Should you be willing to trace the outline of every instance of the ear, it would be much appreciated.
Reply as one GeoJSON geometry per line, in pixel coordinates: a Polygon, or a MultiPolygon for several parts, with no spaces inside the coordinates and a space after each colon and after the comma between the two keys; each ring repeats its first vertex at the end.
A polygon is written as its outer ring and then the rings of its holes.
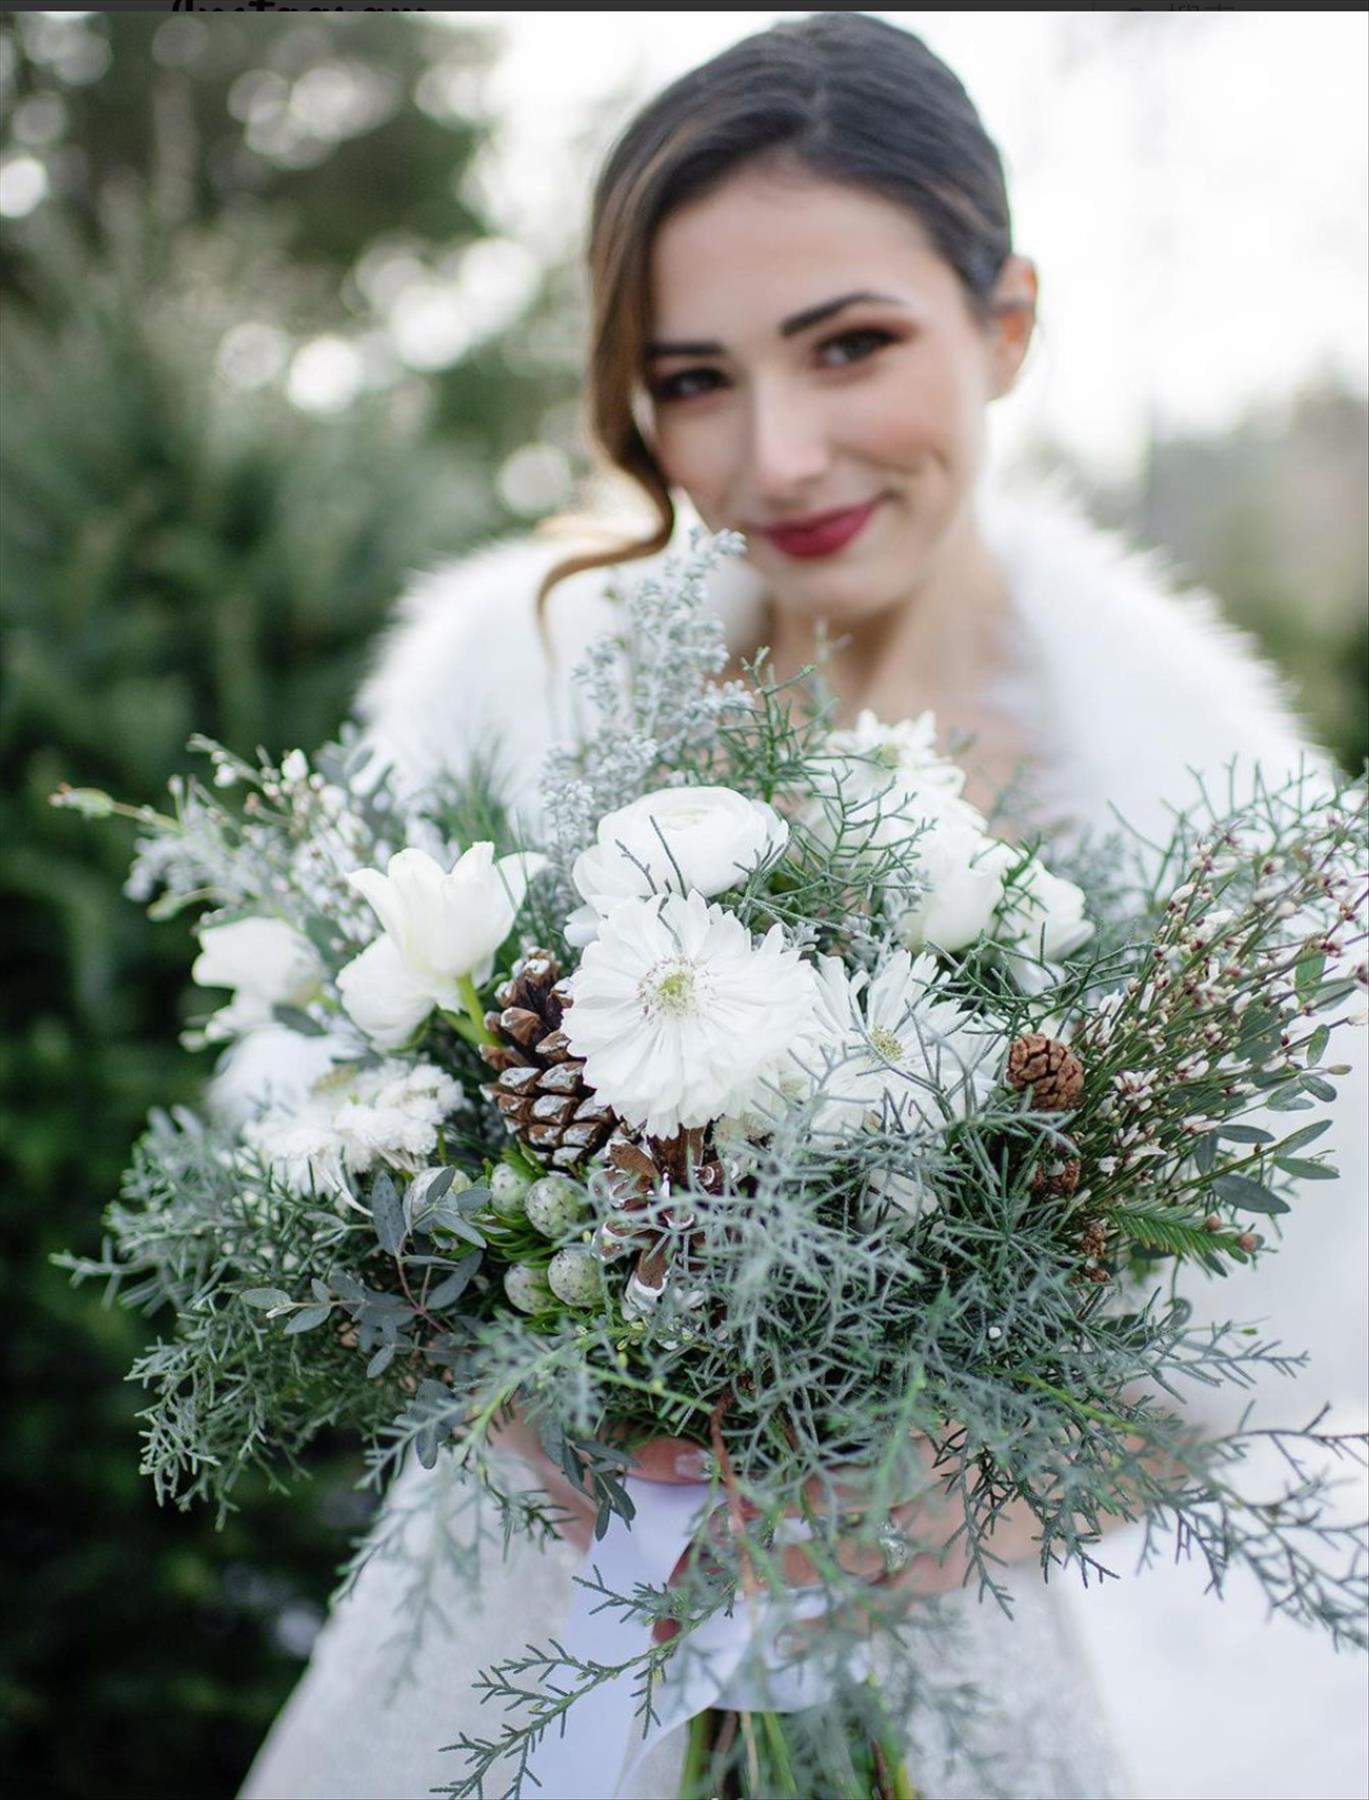
{"type": "Polygon", "coordinates": [[[1014,385],[1025,359],[1035,325],[1038,281],[1035,265],[1025,257],[1010,255],[1003,265],[990,300],[990,352],[994,399],[1007,394],[1014,385]]]}

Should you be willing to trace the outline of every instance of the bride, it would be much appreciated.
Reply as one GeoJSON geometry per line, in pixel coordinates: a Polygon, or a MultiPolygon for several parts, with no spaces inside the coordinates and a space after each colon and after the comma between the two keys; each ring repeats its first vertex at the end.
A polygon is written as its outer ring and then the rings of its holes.
{"type": "MultiPolygon", "coordinates": [[[[1033,265],[1014,250],[1001,160],[957,78],[913,35],[861,13],[820,13],[780,24],[733,47],[654,97],[616,141],[596,185],[589,250],[592,308],[587,415],[594,446],[650,503],[649,524],[578,521],[489,549],[416,580],[360,698],[360,714],[406,786],[496,748],[504,793],[535,829],[542,753],[576,722],[570,674],[586,644],[611,624],[610,577],[646,575],[699,524],[745,534],[745,560],[725,563],[714,586],[736,665],[765,645],[781,678],[810,662],[823,627],[839,640],[828,670],[844,723],[867,709],[889,722],[932,709],[945,747],[969,739],[967,797],[984,808],[1012,781],[1014,813],[995,830],[1106,828],[1113,813],[1163,836],[1169,806],[1193,799],[1195,771],[1223,772],[1234,756],[1277,773],[1309,746],[1274,677],[1202,595],[1176,596],[1154,567],[1093,530],[1057,491],[1007,494],[985,476],[986,409],[1013,386],[1032,340],[1037,282],[1033,265]]],[[[1293,1627],[1251,1620],[1248,1594],[1218,1604],[1186,1564],[1131,1578],[1137,1541],[1124,1530],[1110,1565],[1125,1579],[1086,1593],[1042,1576],[1025,1532],[1013,1576],[1015,1620],[958,1593],[960,1673],[993,1698],[995,1787],[926,1749],[911,1774],[923,1796],[1345,1795],[1362,1790],[1357,1670],[1293,1627]]],[[[438,1471],[409,1471],[387,1504],[392,1541],[427,1563],[442,1618],[398,1675],[394,1642],[409,1590],[400,1558],[376,1555],[321,1634],[310,1667],[248,1776],[246,1800],[416,1796],[460,1777],[462,1758],[439,1747],[498,1727],[469,1686],[481,1668],[563,1628],[588,1531],[588,1506],[514,1422],[503,1448],[568,1514],[560,1546],[489,1548],[479,1591],[428,1540],[480,1530],[479,1507],[459,1515],[438,1471]]],[[[1343,1117],[1339,1187],[1249,1282],[1192,1298],[1210,1316],[1272,1316],[1283,1339],[1315,1355],[1297,1397],[1258,1397],[1304,1419],[1325,1399],[1362,1406],[1363,1154],[1343,1117]]],[[[681,1750],[675,1733],[634,1776],[634,1796],[675,1794],[681,1750]]],[[[689,1479],[670,1443],[643,1451],[639,1471],[652,1480],[689,1479]]],[[[263,1078],[246,1048],[217,1084],[225,1105],[263,1078]]],[[[892,1580],[909,1607],[932,1586],[912,1570],[892,1580]]],[[[1229,1425],[1211,1397],[1196,1416],[1229,1425]]]]}

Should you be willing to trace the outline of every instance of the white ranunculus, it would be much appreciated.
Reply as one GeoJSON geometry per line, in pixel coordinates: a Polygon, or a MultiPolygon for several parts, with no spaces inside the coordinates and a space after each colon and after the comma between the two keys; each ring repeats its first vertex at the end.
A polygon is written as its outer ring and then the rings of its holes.
{"type": "Polygon", "coordinates": [[[200,928],[201,953],[192,966],[192,978],[201,986],[235,989],[233,1000],[208,1020],[204,1034],[212,1041],[231,1039],[274,1023],[275,1005],[306,1006],[318,993],[324,972],[320,957],[306,937],[283,921],[264,917],[251,917],[220,925],[200,928]]]}
{"type": "Polygon", "coordinates": [[[569,983],[572,999],[562,1023],[573,1054],[585,1059],[584,1080],[627,1122],[661,1138],[745,1111],[761,1087],[778,1072],[794,1040],[810,1029],[817,996],[812,967],[787,945],[778,924],[756,945],[738,916],[694,893],[622,900],[608,914],[569,983]]]}
{"type": "Polygon", "coordinates": [[[899,935],[906,948],[915,952],[931,945],[947,953],[965,949],[990,928],[1003,895],[1005,876],[1020,858],[1009,846],[991,838],[975,826],[952,818],[926,831],[916,842],[914,869],[926,889],[899,923],[899,935]]]}
{"type": "Polygon", "coordinates": [[[1056,962],[1078,948],[1093,935],[1094,927],[1085,916],[1085,895],[1077,885],[1054,875],[1034,859],[1012,882],[1004,896],[995,937],[1045,962],[1056,962]]]}
{"type": "Polygon", "coordinates": [[[696,891],[707,899],[741,883],[751,873],[772,863],[782,853],[789,836],[788,824],[768,805],[725,787],[687,786],[656,790],[601,819],[596,842],[576,859],[571,876],[585,903],[566,926],[570,943],[580,947],[592,940],[600,920],[623,898],[696,891]]]}
{"type": "Polygon", "coordinates": [[[495,859],[491,842],[473,844],[448,873],[425,851],[407,847],[390,859],[386,874],[370,868],[349,873],[348,881],[368,900],[385,934],[342,970],[337,981],[347,1010],[358,1025],[384,1047],[395,1048],[406,1040],[435,1006],[459,1012],[465,1004],[464,984],[482,984],[490,976],[495,952],[508,935],[525,896],[528,881],[545,864],[545,857],[527,852],[495,859]]]}

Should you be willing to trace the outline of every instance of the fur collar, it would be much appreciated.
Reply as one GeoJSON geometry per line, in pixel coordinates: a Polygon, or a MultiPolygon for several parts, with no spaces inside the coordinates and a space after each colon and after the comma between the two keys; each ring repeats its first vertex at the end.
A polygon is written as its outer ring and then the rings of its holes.
{"type": "MultiPolygon", "coordinates": [[[[979,496],[982,529],[1008,580],[1016,624],[1016,677],[998,698],[1015,710],[1040,758],[1033,792],[1044,816],[1067,828],[1107,828],[1114,809],[1140,830],[1166,837],[1169,807],[1194,797],[1194,772],[1222,780],[1233,758],[1271,774],[1292,769],[1312,747],[1278,676],[1202,590],[1181,591],[1160,555],[1140,553],[1093,525],[1061,484],[1034,484],[1011,489],[987,483],[979,496]]],[[[623,584],[659,567],[662,557],[573,577],[554,589],[548,608],[550,663],[538,636],[534,596],[544,572],[573,545],[532,533],[498,543],[419,575],[402,597],[358,699],[359,716],[406,786],[419,783],[437,767],[460,769],[474,751],[498,746],[504,790],[524,814],[535,818],[538,772],[549,743],[580,725],[568,676],[591,640],[613,626],[615,612],[604,591],[615,578],[623,584]]],[[[713,595],[734,649],[754,641],[761,599],[758,577],[738,559],[726,559],[714,580],[713,595]]],[[[697,517],[683,505],[672,550],[683,549],[697,517]]]]}

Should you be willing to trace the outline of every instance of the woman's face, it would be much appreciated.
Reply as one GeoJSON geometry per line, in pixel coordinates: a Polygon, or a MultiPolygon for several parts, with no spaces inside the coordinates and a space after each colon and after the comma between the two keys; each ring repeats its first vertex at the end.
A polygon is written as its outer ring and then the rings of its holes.
{"type": "Polygon", "coordinates": [[[651,325],[647,378],[649,439],[668,483],[685,491],[710,529],[734,528],[748,537],[748,556],[778,606],[800,614],[854,622],[905,600],[963,543],[984,450],[986,404],[1012,385],[1030,334],[1036,279],[1029,263],[1010,258],[995,298],[1006,304],[987,325],[972,313],[959,278],[908,211],[870,193],[806,173],[752,168],[667,217],[655,237],[650,267],[651,325]],[[775,538],[767,531],[845,510],[852,516],[775,538]]]}

